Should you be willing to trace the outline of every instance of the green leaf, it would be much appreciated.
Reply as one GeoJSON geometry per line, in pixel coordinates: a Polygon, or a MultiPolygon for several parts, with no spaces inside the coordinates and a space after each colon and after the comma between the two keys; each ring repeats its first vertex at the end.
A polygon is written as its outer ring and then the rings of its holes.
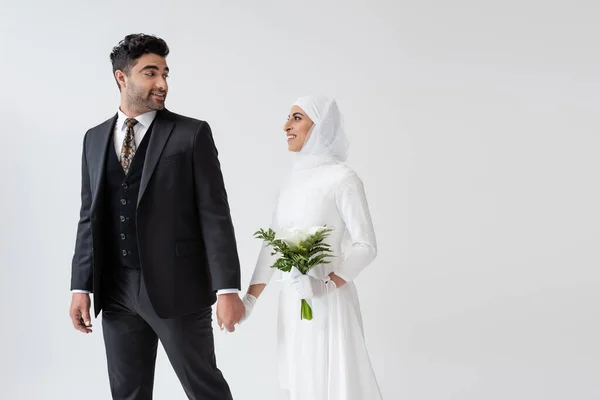
{"type": "Polygon", "coordinates": [[[311,257],[321,252],[327,253],[331,253],[333,251],[329,248],[324,246],[320,246],[312,248],[309,252],[307,256],[311,257]]]}
{"type": "Polygon", "coordinates": [[[275,238],[276,234],[270,227],[268,230],[260,229],[255,232],[254,236],[265,241],[266,245],[270,246],[272,249],[271,255],[281,254],[281,257],[270,267],[289,272],[294,265],[304,275],[311,269],[320,264],[324,264],[331,263],[327,259],[333,255],[329,245],[324,240],[333,229],[329,228],[322,229],[301,242],[296,246],[291,246],[286,242],[275,238]]]}
{"type": "Polygon", "coordinates": [[[282,271],[287,272],[291,271],[292,265],[291,261],[288,259],[282,258],[280,258],[270,267],[278,269],[282,271]]]}

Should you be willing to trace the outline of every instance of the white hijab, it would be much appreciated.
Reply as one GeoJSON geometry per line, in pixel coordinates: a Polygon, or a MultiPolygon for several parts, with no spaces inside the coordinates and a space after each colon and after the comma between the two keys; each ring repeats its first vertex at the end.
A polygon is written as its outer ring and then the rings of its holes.
{"type": "Polygon", "coordinates": [[[345,162],[347,158],[349,144],[343,126],[343,117],[334,98],[322,96],[306,96],[298,99],[294,104],[302,109],[314,123],[301,150],[295,154],[294,169],[312,167],[328,163],[338,163],[345,162]]]}

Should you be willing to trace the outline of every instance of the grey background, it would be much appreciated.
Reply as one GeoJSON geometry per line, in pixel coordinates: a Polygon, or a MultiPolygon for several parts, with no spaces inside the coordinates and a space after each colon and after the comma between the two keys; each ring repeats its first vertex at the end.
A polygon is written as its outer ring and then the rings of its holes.
{"type": "MultiPolygon", "coordinates": [[[[599,270],[598,107],[600,94],[598,42],[600,7],[596,1],[380,1],[226,2],[0,1],[0,76],[1,156],[0,399],[108,399],[109,395],[100,321],[96,319],[94,333],[86,337],[72,329],[68,316],[70,264],[78,215],[81,141],[85,130],[113,115],[119,103],[108,56],[112,47],[126,34],[140,31],[165,37],[172,50],[169,109],[209,121],[213,127],[228,188],[243,267],[243,285],[247,285],[260,245],[251,233],[268,224],[278,186],[289,164],[282,126],[292,101],[307,93],[335,95],[344,114],[351,143],[350,164],[365,181],[379,242],[379,257],[358,279],[368,346],[385,398],[420,400],[584,400],[599,399],[599,270]]],[[[251,319],[233,335],[216,332],[217,359],[238,399],[276,399],[275,346],[276,284],[260,300],[251,319]]],[[[156,376],[156,400],[186,398],[161,349],[156,376]]]]}

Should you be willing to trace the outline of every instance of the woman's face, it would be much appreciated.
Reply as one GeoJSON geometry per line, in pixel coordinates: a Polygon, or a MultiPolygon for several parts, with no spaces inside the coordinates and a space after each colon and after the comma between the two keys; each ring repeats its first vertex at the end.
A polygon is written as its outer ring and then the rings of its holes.
{"type": "Polygon", "coordinates": [[[290,111],[287,121],[284,126],[284,131],[286,132],[288,145],[288,150],[294,152],[299,152],[302,148],[308,136],[310,130],[313,124],[313,122],[299,106],[293,106],[290,111]]]}

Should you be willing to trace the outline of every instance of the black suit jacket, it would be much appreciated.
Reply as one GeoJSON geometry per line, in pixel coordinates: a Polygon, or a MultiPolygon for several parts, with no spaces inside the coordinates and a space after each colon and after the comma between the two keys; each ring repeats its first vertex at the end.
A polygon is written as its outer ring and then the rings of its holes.
{"type": "MultiPolygon", "coordinates": [[[[136,219],[141,268],[150,300],[157,314],[164,319],[196,312],[215,302],[217,289],[240,288],[240,266],[227,195],[211,130],[207,122],[179,115],[166,110],[157,112],[145,159],[138,198],[136,219]]],[[[84,289],[94,293],[94,312],[96,316],[101,312],[102,276],[111,267],[104,264],[104,242],[103,194],[106,151],[114,151],[111,140],[117,114],[110,119],[88,131],[84,137],[82,157],[81,207],[72,266],[71,289],[84,289]]]]}

